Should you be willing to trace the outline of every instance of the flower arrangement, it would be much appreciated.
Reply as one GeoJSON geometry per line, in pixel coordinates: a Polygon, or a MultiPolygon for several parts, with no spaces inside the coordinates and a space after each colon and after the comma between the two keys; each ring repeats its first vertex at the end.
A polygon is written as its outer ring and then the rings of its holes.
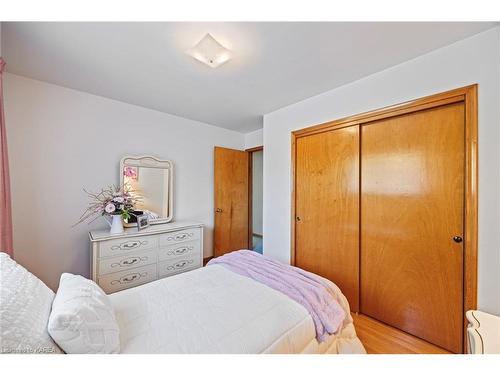
{"type": "Polygon", "coordinates": [[[128,220],[130,218],[136,204],[141,201],[141,197],[136,194],[126,185],[122,187],[118,187],[113,185],[103,189],[98,193],[93,193],[83,189],[91,199],[88,207],[75,225],[79,224],[88,220],[91,222],[102,216],[120,215],[124,220],[128,220]]]}

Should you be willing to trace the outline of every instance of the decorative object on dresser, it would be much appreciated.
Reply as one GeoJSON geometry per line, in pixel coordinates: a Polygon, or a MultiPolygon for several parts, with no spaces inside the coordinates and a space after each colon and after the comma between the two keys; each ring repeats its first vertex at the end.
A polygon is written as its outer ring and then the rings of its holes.
{"type": "MultiPolygon", "coordinates": [[[[134,208],[141,211],[149,216],[149,222],[153,224],[166,223],[172,221],[173,217],[173,163],[169,160],[162,160],[150,155],[135,156],[127,155],[120,160],[120,186],[129,186],[134,193],[141,196],[142,199],[136,204],[134,208]]],[[[135,227],[136,223],[125,218],[125,227],[135,227]]]]}
{"type": "Polygon", "coordinates": [[[139,232],[137,228],[126,228],[123,234],[111,236],[107,231],[93,231],[89,233],[91,244],[91,271],[92,279],[108,294],[194,269],[202,267],[203,263],[203,225],[199,223],[174,222],[151,226],[139,232]]]}
{"type": "Polygon", "coordinates": [[[128,186],[121,185],[118,187],[114,185],[102,190],[98,193],[94,193],[84,190],[91,199],[88,207],[82,215],[76,225],[88,220],[93,221],[102,216],[106,219],[110,227],[109,234],[119,234],[123,233],[123,220],[129,219],[134,211],[134,206],[138,204],[142,198],[128,186]]]}
{"type": "Polygon", "coordinates": [[[121,215],[111,215],[111,219],[108,218],[110,217],[104,216],[106,220],[107,220],[110,227],[110,229],[109,233],[112,234],[120,234],[124,232],[123,221],[121,215]]]}
{"type": "Polygon", "coordinates": [[[147,227],[149,227],[150,224],[149,219],[149,215],[145,214],[143,214],[137,216],[137,227],[139,231],[147,227]]]}

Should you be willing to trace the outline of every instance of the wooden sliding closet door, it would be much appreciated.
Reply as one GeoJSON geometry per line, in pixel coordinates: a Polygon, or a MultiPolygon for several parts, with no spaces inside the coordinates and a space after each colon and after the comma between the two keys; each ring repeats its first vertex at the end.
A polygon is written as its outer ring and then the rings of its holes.
{"type": "Polygon", "coordinates": [[[463,260],[465,144],[464,133],[464,103],[456,103],[373,122],[363,125],[361,140],[361,312],[454,352],[462,352],[463,330],[463,260]]]}
{"type": "Polygon", "coordinates": [[[352,311],[358,311],[359,299],[359,126],[353,126],[298,138],[296,139],[295,200],[295,266],[313,272],[333,281],[339,286],[348,300],[352,311]]]}

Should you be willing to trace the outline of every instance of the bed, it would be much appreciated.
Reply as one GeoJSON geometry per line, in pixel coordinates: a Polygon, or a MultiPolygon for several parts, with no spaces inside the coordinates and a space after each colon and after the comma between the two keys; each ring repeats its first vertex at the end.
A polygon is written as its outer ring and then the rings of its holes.
{"type": "MultiPolygon", "coordinates": [[[[112,294],[107,297],[113,309],[119,328],[120,353],[126,354],[141,353],[303,353],[313,354],[334,353],[366,353],[356,334],[346,298],[334,284],[328,281],[336,292],[335,298],[346,313],[339,330],[320,343],[316,338],[315,324],[309,312],[301,305],[282,293],[252,279],[238,274],[222,266],[216,264],[112,294]]],[[[28,290],[18,291],[17,295],[29,294],[28,290]]],[[[47,314],[46,302],[42,311],[47,314]]],[[[4,281],[14,284],[12,279],[4,281]]],[[[35,277],[26,271],[31,279],[35,277]]],[[[15,320],[20,320],[19,313],[15,320]]]]}
{"type": "Polygon", "coordinates": [[[320,344],[316,339],[313,320],[305,308],[281,293],[253,280],[230,271],[219,265],[213,265],[130,289],[115,293],[110,296],[120,328],[120,344],[122,353],[308,353],[312,354],[331,353],[364,353],[364,349],[356,335],[346,299],[337,288],[340,300],[347,313],[341,331],[320,344]]]}

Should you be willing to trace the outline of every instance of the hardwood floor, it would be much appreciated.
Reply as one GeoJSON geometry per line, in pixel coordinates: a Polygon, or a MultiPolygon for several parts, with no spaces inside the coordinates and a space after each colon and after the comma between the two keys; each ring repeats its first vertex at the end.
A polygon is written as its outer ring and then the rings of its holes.
{"type": "Polygon", "coordinates": [[[207,266],[206,265],[210,260],[214,258],[213,256],[209,256],[211,257],[204,258],[203,261],[203,266],[207,266]]]}
{"type": "Polygon", "coordinates": [[[354,324],[358,336],[365,348],[368,354],[452,354],[443,349],[411,335],[382,323],[365,315],[357,314],[353,313],[354,324]]]}

